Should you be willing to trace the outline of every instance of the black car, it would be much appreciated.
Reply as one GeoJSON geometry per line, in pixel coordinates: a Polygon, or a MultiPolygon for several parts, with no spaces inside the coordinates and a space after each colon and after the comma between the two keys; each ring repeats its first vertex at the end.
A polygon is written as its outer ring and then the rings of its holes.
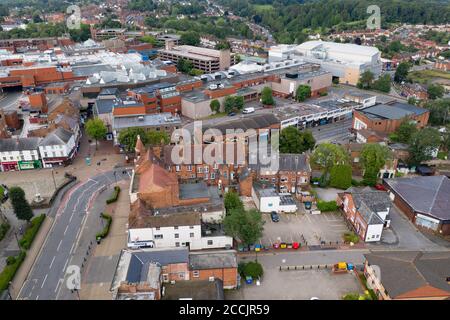
{"type": "Polygon", "coordinates": [[[272,211],[271,214],[271,220],[274,222],[279,222],[279,218],[278,214],[274,211],[272,211]]]}
{"type": "Polygon", "coordinates": [[[228,116],[231,116],[229,117],[234,116],[237,114],[234,112],[230,112],[229,114],[228,112],[228,116]]]}

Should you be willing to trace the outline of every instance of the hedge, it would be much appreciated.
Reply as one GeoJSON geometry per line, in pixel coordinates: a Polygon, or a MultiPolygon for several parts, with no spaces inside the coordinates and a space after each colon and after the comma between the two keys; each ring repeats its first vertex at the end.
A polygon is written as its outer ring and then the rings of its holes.
{"type": "MultiPolygon", "coordinates": [[[[14,277],[17,271],[24,260],[26,255],[26,251],[21,251],[19,255],[15,258],[13,263],[11,264],[7,264],[3,270],[0,274],[0,292],[1,292],[7,289],[9,285],[9,283],[14,277]]],[[[11,263],[14,259],[8,259],[11,263]]]]}
{"type": "Polygon", "coordinates": [[[319,200],[317,203],[317,207],[320,211],[325,212],[333,211],[337,211],[338,207],[336,201],[325,201],[319,200]]]}
{"type": "Polygon", "coordinates": [[[112,217],[109,215],[103,213],[102,212],[101,217],[106,220],[106,225],[101,232],[97,233],[96,238],[97,239],[102,239],[106,237],[108,235],[111,223],[112,223],[112,217]]]}
{"type": "Polygon", "coordinates": [[[117,201],[120,193],[120,188],[119,186],[115,186],[114,188],[114,192],[112,196],[110,197],[112,198],[107,199],[106,202],[108,204],[112,203],[117,201]]]}
{"type": "Polygon", "coordinates": [[[0,226],[0,241],[4,238],[10,228],[10,225],[7,223],[2,223],[0,226]]]}
{"type": "Polygon", "coordinates": [[[330,173],[330,178],[329,185],[332,187],[340,189],[344,189],[344,190],[350,187],[352,183],[352,169],[350,165],[336,165],[331,168],[330,173]]]}
{"type": "Polygon", "coordinates": [[[36,235],[46,216],[45,214],[42,214],[38,216],[33,218],[30,223],[32,224],[27,228],[22,238],[19,242],[20,246],[24,249],[27,250],[30,248],[33,241],[36,235]]]}

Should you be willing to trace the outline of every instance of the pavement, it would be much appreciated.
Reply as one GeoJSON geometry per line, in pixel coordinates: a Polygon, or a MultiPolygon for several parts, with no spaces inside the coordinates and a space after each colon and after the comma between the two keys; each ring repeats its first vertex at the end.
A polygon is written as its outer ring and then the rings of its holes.
{"type": "MultiPolygon", "coordinates": [[[[100,220],[100,217],[95,215],[92,210],[93,202],[97,196],[116,181],[112,170],[92,177],[85,181],[80,182],[68,192],[58,208],[53,226],[29,275],[18,295],[18,299],[30,299],[37,300],[74,299],[78,296],[70,291],[65,284],[66,272],[69,266],[79,267],[80,256],[88,255],[95,240],[95,234],[99,229],[90,227],[92,219],[100,220]],[[80,236],[86,232],[90,233],[89,240],[80,236]]],[[[117,181],[130,178],[130,172],[122,176],[122,171],[118,169],[117,181]]]]}

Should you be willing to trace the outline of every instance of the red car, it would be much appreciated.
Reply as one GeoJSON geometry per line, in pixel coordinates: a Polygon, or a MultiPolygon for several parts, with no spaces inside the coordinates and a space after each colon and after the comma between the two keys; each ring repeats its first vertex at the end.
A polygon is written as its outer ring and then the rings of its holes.
{"type": "Polygon", "coordinates": [[[383,191],[387,191],[387,189],[381,184],[376,184],[375,187],[377,190],[383,191]]]}

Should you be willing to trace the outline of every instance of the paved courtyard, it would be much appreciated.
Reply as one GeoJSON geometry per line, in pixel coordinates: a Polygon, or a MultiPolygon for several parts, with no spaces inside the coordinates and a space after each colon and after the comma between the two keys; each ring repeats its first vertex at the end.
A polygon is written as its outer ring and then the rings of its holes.
{"type": "Polygon", "coordinates": [[[269,214],[263,214],[263,218],[265,222],[263,236],[260,242],[266,246],[271,246],[276,242],[285,242],[290,243],[295,242],[299,242],[310,245],[320,245],[322,241],[335,243],[337,241],[342,242],[342,237],[343,233],[349,231],[342,216],[336,213],[324,213],[317,215],[313,215],[308,213],[288,214],[279,214],[280,218],[279,222],[272,222],[269,214]]]}
{"type": "Polygon", "coordinates": [[[227,291],[225,296],[226,300],[310,300],[313,296],[322,300],[340,300],[342,296],[348,293],[353,292],[363,293],[362,287],[357,277],[354,273],[340,274],[334,274],[329,270],[288,271],[280,271],[276,268],[265,268],[263,277],[260,286],[243,284],[241,288],[237,290],[227,291]]]}

